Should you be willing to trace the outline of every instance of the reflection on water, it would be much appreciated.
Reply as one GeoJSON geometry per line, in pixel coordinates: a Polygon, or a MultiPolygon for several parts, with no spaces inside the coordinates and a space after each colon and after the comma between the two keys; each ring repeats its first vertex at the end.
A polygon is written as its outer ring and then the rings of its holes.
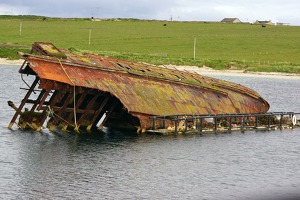
{"type": "MultiPolygon", "coordinates": [[[[298,192],[300,185],[300,144],[300,129],[293,130],[262,132],[251,131],[244,133],[221,134],[176,136],[140,135],[132,133],[111,130],[107,130],[102,134],[76,134],[57,131],[51,134],[46,128],[40,133],[26,131],[22,132],[15,127],[12,132],[6,128],[14,112],[6,105],[6,101],[11,100],[19,103],[24,94],[19,94],[20,80],[16,67],[3,67],[0,82],[1,91],[0,152],[0,199],[152,199],[246,199],[255,199],[267,196],[275,197],[280,195],[287,196],[298,192]],[[8,73],[12,79],[6,79],[8,73]]],[[[248,77],[220,77],[243,84],[256,90],[270,102],[272,111],[298,111],[300,81],[285,79],[267,79],[248,77]]]]}

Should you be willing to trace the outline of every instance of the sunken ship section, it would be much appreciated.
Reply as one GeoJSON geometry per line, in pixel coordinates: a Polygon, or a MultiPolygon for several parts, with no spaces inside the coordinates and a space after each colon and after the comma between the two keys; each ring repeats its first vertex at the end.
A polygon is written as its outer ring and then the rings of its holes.
{"type": "MultiPolygon", "coordinates": [[[[46,124],[50,131],[58,127],[64,130],[71,129],[78,131],[85,130],[89,131],[102,126],[136,130],[142,132],[146,131],[153,126],[151,117],[156,116],[188,115],[248,113],[264,113],[268,111],[269,105],[257,92],[238,84],[200,75],[200,74],[164,68],[142,63],[138,63],[92,54],[79,55],[56,47],[52,43],[35,42],[30,54],[19,53],[24,62],[19,71],[22,76],[31,74],[34,78],[32,85],[28,84],[27,93],[17,108],[12,102],[8,102],[16,111],[9,125],[10,129],[16,121],[20,128],[31,128],[39,131],[46,124]]],[[[161,126],[159,120],[155,126],[161,126]]]]}

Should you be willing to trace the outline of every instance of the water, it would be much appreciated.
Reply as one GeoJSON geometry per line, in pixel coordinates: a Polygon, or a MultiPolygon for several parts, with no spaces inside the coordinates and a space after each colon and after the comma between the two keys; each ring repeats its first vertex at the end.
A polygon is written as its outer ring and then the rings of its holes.
{"type": "MultiPolygon", "coordinates": [[[[251,199],[300,195],[300,129],[279,131],[261,132],[250,131],[245,133],[237,132],[230,134],[220,134],[180,136],[161,136],[143,135],[139,136],[134,133],[129,133],[107,130],[107,134],[99,135],[79,135],[59,132],[51,133],[44,128],[41,133],[31,132],[21,132],[15,126],[13,131],[6,129],[14,113],[6,102],[11,100],[18,104],[24,95],[18,88],[23,86],[16,67],[1,67],[0,124],[0,199],[251,199]]],[[[258,91],[271,105],[271,111],[292,111],[299,112],[300,79],[287,79],[217,76],[221,78],[243,84],[258,91]]]]}

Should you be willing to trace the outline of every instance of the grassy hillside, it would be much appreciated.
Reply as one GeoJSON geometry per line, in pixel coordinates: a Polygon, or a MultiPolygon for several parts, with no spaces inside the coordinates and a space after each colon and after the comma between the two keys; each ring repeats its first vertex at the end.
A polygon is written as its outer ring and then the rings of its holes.
{"type": "Polygon", "coordinates": [[[32,43],[36,41],[53,42],[57,47],[70,49],[74,51],[83,52],[87,51],[135,61],[149,62],[155,64],[195,65],[200,66],[206,65],[217,69],[236,68],[259,71],[274,71],[300,73],[300,27],[267,26],[265,28],[258,25],[242,24],[230,24],[195,22],[174,22],[152,21],[128,20],[115,20],[93,21],[85,19],[56,19],[43,17],[30,19],[28,18],[23,19],[17,18],[0,17],[0,57],[8,57],[12,59],[16,58],[15,52],[19,50],[28,52],[32,43]],[[193,49],[194,41],[194,37],[196,37],[196,60],[194,60],[194,53],[193,49]],[[91,42],[89,46],[89,35],[91,29],[91,42]],[[22,28],[20,33],[20,23],[22,28]]]}

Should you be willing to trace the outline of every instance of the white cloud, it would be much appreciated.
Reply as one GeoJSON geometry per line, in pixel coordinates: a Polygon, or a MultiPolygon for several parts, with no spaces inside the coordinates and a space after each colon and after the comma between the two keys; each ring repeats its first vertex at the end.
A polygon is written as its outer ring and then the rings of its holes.
{"type": "Polygon", "coordinates": [[[180,20],[219,21],[226,17],[235,17],[239,18],[243,21],[267,20],[286,22],[294,24],[300,25],[300,16],[298,9],[300,6],[300,1],[296,0],[291,0],[287,2],[283,0],[266,0],[262,1],[254,0],[250,1],[230,0],[225,1],[221,0],[170,0],[110,0],[111,1],[103,0],[42,0],[1,0],[0,7],[0,14],[28,14],[55,17],[84,17],[115,18],[119,17],[122,18],[160,19],[164,20],[168,19],[172,16],[173,20],[180,20]]]}
{"type": "Polygon", "coordinates": [[[2,4],[0,2],[0,14],[3,15],[20,15],[29,14],[29,9],[26,7],[20,6],[16,6],[12,5],[2,4]]]}

